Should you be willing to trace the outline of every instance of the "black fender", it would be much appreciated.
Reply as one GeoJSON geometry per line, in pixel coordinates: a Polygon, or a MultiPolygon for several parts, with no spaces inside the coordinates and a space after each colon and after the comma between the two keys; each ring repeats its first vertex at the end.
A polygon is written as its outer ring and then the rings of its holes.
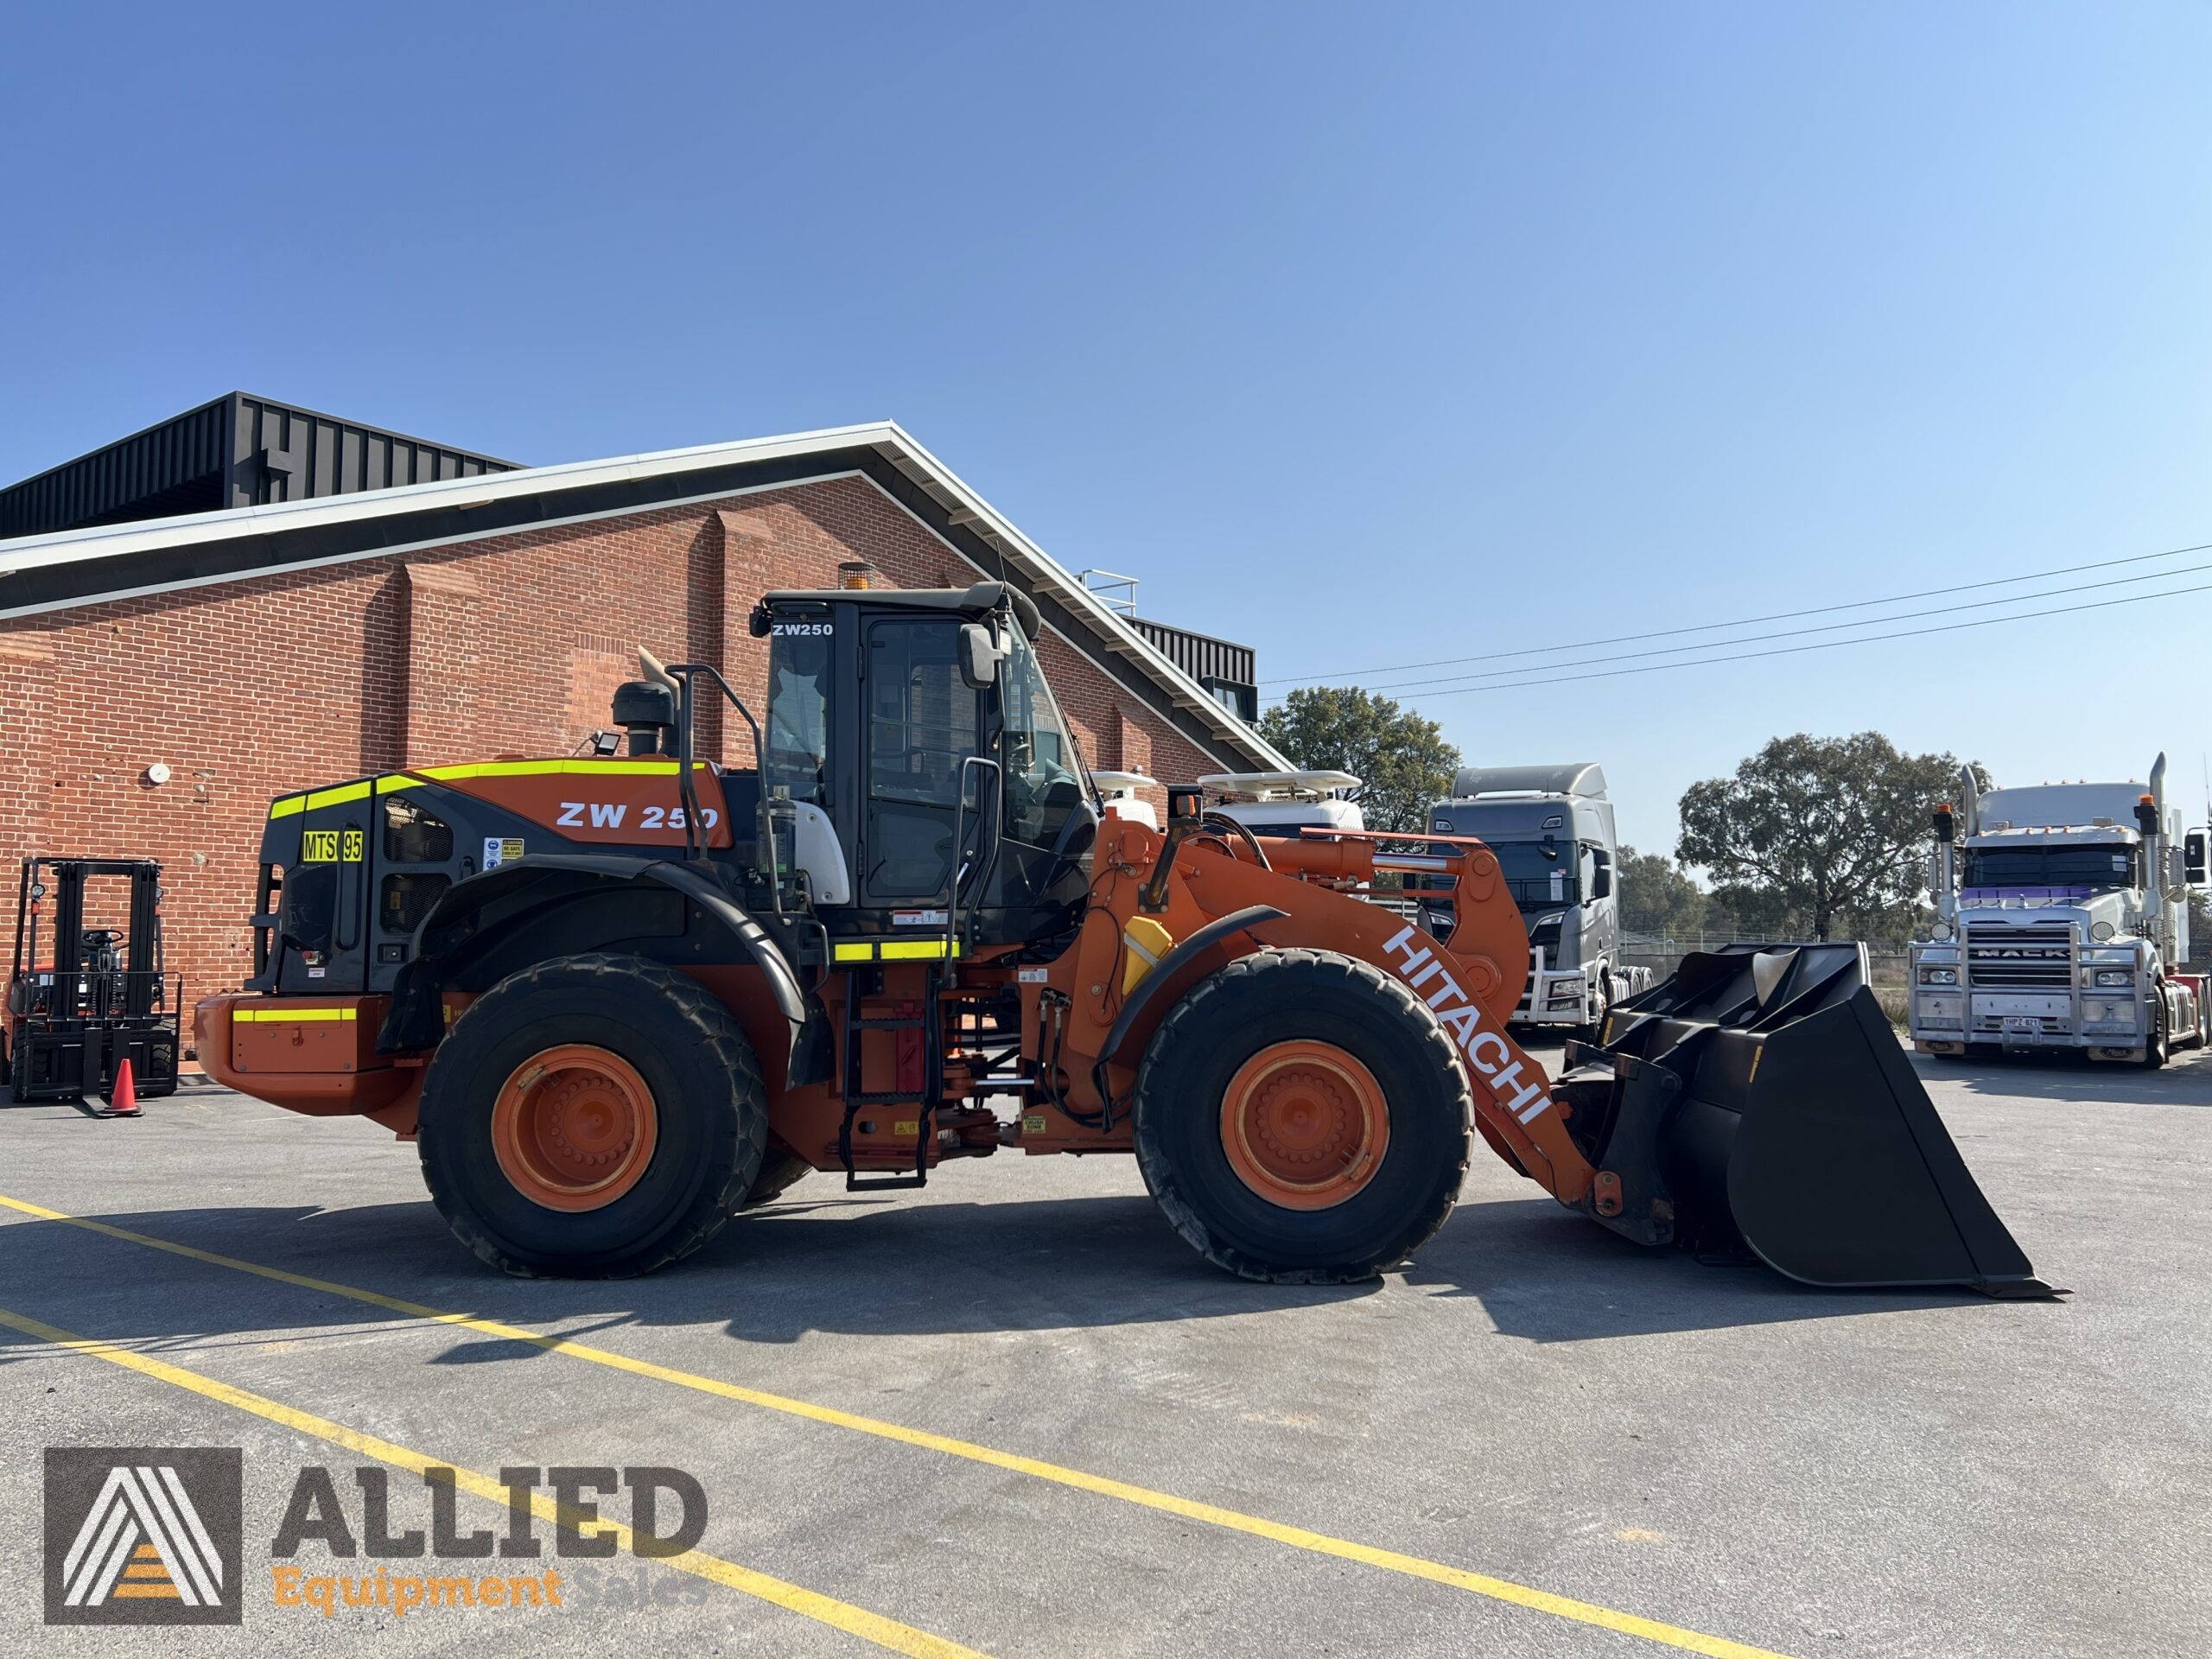
{"type": "Polygon", "coordinates": [[[1230,912],[1200,927],[1173,945],[1124,1001],[1121,1010],[1107,1034],[1096,1059],[1100,1066],[1111,1060],[1148,1009],[1166,1007],[1182,969],[1230,934],[1283,918],[1288,913],[1269,905],[1255,905],[1230,912]]]}
{"type": "Polygon", "coordinates": [[[444,1025],[440,995],[445,982],[482,939],[498,938],[582,893],[603,887],[651,887],[672,891],[690,901],[722,929],[764,976],[789,1027],[793,1051],[807,1022],[808,1004],[792,966],[770,935],[726,891],[709,872],[680,861],[614,855],[556,855],[523,856],[456,883],[442,894],[417,928],[410,959],[397,976],[390,1011],[378,1034],[378,1053],[430,1047],[442,1038],[444,1025]],[[486,928],[484,912],[496,906],[500,912],[486,928]]]}

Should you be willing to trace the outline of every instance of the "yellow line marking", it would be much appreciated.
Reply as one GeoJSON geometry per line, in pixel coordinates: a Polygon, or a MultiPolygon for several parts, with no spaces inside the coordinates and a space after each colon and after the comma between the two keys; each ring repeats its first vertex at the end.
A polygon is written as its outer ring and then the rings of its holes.
{"type": "MultiPolygon", "coordinates": [[[[33,1338],[120,1366],[395,1467],[420,1474],[434,1468],[452,1468],[456,1486],[505,1508],[511,1497],[508,1486],[488,1477],[113,1344],[84,1337],[0,1307],[0,1322],[33,1338]]],[[[696,1549],[652,1560],[747,1594],[916,1659],[982,1659],[975,1649],[696,1549]]],[[[530,1505],[536,1516],[579,1535],[593,1529],[613,1535],[621,1550],[635,1554],[635,1534],[624,1523],[594,1517],[533,1491],[530,1505]]],[[[149,1587],[138,1594],[165,1593],[149,1587]]]]}
{"type": "Polygon", "coordinates": [[[359,781],[312,792],[306,798],[306,808],[310,810],[367,798],[371,792],[371,784],[367,781],[359,781]]]}
{"type": "Polygon", "coordinates": [[[307,798],[303,795],[296,795],[291,797],[279,799],[272,803],[269,815],[270,820],[297,815],[304,810],[307,798]]]}
{"type": "Polygon", "coordinates": [[[1,1194],[0,1205],[209,1264],[387,1309],[407,1316],[470,1330],[719,1397],[932,1451],[1293,1547],[1418,1578],[1587,1625],[1618,1631],[1712,1659],[1786,1659],[1788,1656],[1477,1573],[1288,1525],[974,1443],[749,1388],[476,1316],[442,1311],[361,1288],[270,1268],[60,1212],[1,1194]]]}
{"type": "Polygon", "coordinates": [[[236,1022],[293,1023],[301,1022],[358,1021],[358,1009],[351,1007],[341,1008],[321,1007],[262,1009],[232,1008],[232,1018],[236,1022]]]}

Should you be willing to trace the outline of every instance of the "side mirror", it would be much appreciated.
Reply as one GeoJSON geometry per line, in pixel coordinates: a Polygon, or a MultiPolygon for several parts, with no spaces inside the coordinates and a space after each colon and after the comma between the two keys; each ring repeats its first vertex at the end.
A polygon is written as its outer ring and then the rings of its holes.
{"type": "Polygon", "coordinates": [[[998,664],[1003,655],[995,643],[989,629],[981,623],[970,621],[961,625],[958,644],[958,659],[961,676],[969,689],[981,690],[996,682],[998,664]]]}
{"type": "Polygon", "coordinates": [[[2189,832],[2184,838],[2184,872],[2186,882],[2193,886],[2205,885],[2208,880],[2208,838],[2206,831],[2189,832]]]}
{"type": "Polygon", "coordinates": [[[1611,867],[1602,862],[1598,864],[1594,871],[1592,893],[1592,899],[1604,899],[1611,896],[1613,891],[1611,867]]]}

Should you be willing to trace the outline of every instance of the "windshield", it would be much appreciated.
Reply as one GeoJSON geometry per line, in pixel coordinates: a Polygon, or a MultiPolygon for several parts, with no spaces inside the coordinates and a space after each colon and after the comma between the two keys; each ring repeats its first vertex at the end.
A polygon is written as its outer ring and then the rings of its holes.
{"type": "Polygon", "coordinates": [[[2127,887],[2134,886],[2135,849],[2108,844],[2100,846],[1999,849],[1967,851],[1963,885],[1968,887],[2127,887]]]}
{"type": "Polygon", "coordinates": [[[1576,872],[1575,843],[1566,841],[1486,842],[1498,860],[1508,889],[1521,909],[1532,910],[1580,902],[1580,887],[1576,872]]]}
{"type": "Polygon", "coordinates": [[[1010,627],[1011,648],[1001,666],[1000,679],[1007,804],[1007,833],[1014,839],[1034,845],[1052,847],[1082,799],[1080,762],[1033,652],[1017,627],[1010,627]]]}

